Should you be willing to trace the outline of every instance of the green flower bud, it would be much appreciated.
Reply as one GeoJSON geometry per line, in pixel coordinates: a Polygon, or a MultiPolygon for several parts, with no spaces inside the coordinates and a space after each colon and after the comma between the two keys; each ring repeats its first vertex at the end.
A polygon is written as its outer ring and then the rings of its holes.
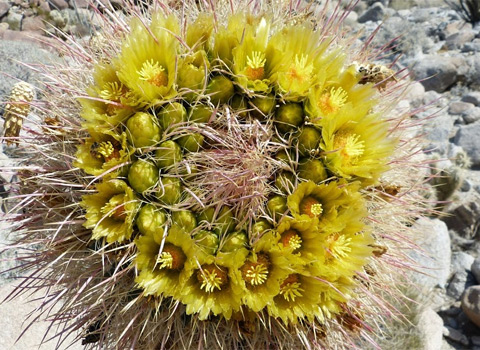
{"type": "Polygon", "coordinates": [[[329,177],[324,166],[323,162],[317,159],[306,159],[300,161],[298,168],[298,176],[306,180],[310,180],[316,183],[323,181],[329,177]]]}
{"type": "Polygon", "coordinates": [[[290,162],[295,158],[287,152],[288,151],[282,150],[275,154],[274,158],[288,165],[290,164],[290,162]]]}
{"type": "Polygon", "coordinates": [[[317,149],[320,143],[321,139],[321,132],[314,127],[306,126],[301,129],[298,135],[298,147],[301,154],[305,156],[308,155],[311,150],[317,149]]]}
{"type": "Polygon", "coordinates": [[[247,112],[246,111],[248,108],[247,103],[244,97],[240,95],[234,95],[232,99],[230,104],[233,109],[242,117],[246,117],[247,116],[247,112]]]}
{"type": "Polygon", "coordinates": [[[190,109],[189,117],[189,121],[197,123],[208,123],[211,117],[213,112],[208,106],[202,105],[197,105],[190,109]]]}
{"type": "Polygon", "coordinates": [[[267,207],[271,216],[276,220],[282,217],[283,214],[286,213],[287,209],[287,200],[284,196],[276,195],[270,199],[267,203],[267,207]]]}
{"type": "Polygon", "coordinates": [[[159,145],[159,148],[155,152],[155,160],[158,166],[162,168],[168,167],[182,160],[182,151],[179,145],[175,142],[171,140],[167,141],[163,142],[159,145]]]}
{"type": "MultiPolygon", "coordinates": [[[[206,77],[210,65],[206,56],[206,54],[202,49],[192,54],[187,56],[180,60],[179,64],[179,68],[177,71],[177,83],[179,89],[185,88],[189,90],[199,90],[203,88],[206,77]]],[[[181,96],[187,100],[193,100],[196,95],[195,91],[181,96]]]]}
{"type": "Polygon", "coordinates": [[[156,209],[152,204],[147,204],[141,208],[136,219],[136,224],[138,229],[142,234],[147,235],[155,235],[159,230],[163,230],[162,228],[167,220],[167,216],[166,212],[160,209],[156,209]]]}
{"type": "Polygon", "coordinates": [[[272,229],[272,225],[266,220],[264,219],[260,219],[253,224],[252,229],[252,236],[256,236],[260,235],[269,230],[272,229]]]}
{"type": "Polygon", "coordinates": [[[250,102],[254,107],[252,111],[251,112],[253,116],[261,120],[264,120],[266,116],[273,112],[276,102],[274,95],[266,95],[268,96],[257,97],[253,98],[250,102]]]}
{"type": "Polygon", "coordinates": [[[295,177],[292,173],[288,172],[284,172],[282,173],[276,177],[275,182],[275,186],[281,191],[286,194],[291,193],[294,189],[295,181],[295,177]]]}
{"type": "Polygon", "coordinates": [[[187,135],[180,137],[177,141],[180,146],[187,151],[192,152],[198,152],[202,146],[204,141],[204,137],[202,134],[198,133],[192,133],[194,134],[187,135]]]}
{"type": "Polygon", "coordinates": [[[158,114],[158,119],[161,126],[165,130],[170,126],[177,124],[182,123],[187,121],[187,113],[185,108],[181,103],[175,102],[166,105],[158,114]]]}
{"type": "Polygon", "coordinates": [[[159,178],[159,171],[157,167],[151,162],[143,159],[139,159],[131,165],[128,174],[128,180],[132,188],[139,193],[141,193],[154,186],[157,182],[159,178]]]}
{"type": "Polygon", "coordinates": [[[220,103],[226,103],[234,94],[234,86],[231,80],[224,76],[214,76],[210,81],[207,87],[207,92],[210,96],[211,101],[214,105],[218,105],[220,103]]]}
{"type": "Polygon", "coordinates": [[[182,191],[182,187],[180,179],[173,177],[161,177],[160,180],[160,185],[157,194],[158,199],[164,203],[168,205],[172,205],[179,202],[181,195],[182,191]]]}
{"type": "Polygon", "coordinates": [[[282,133],[286,133],[292,131],[296,127],[302,124],[304,117],[304,113],[302,108],[300,104],[296,103],[288,103],[280,106],[276,111],[275,116],[276,126],[278,130],[282,133]]]}
{"type": "Polygon", "coordinates": [[[247,241],[247,237],[245,232],[243,231],[236,231],[238,232],[233,232],[230,234],[228,236],[225,240],[220,250],[222,252],[234,252],[242,248],[245,248],[248,242],[247,241]]]}
{"type": "Polygon", "coordinates": [[[197,233],[193,235],[193,238],[200,249],[201,249],[206,253],[214,256],[218,248],[219,242],[218,236],[213,232],[205,230],[201,230],[197,232],[197,233]]]}
{"type": "Polygon", "coordinates": [[[230,208],[224,205],[215,216],[215,208],[211,207],[206,209],[198,215],[198,221],[205,221],[212,224],[214,230],[217,234],[222,235],[229,232],[233,231],[235,224],[235,218],[230,208]]]}
{"type": "Polygon", "coordinates": [[[176,211],[172,212],[172,217],[173,223],[179,226],[187,232],[191,232],[192,231],[197,227],[197,223],[195,215],[190,211],[188,210],[184,210],[180,211],[176,211]]]}
{"type": "Polygon", "coordinates": [[[161,136],[162,129],[155,123],[156,119],[153,115],[146,113],[142,112],[138,112],[128,119],[126,124],[127,130],[127,136],[128,140],[134,147],[138,148],[152,146],[160,140],[161,136]]]}

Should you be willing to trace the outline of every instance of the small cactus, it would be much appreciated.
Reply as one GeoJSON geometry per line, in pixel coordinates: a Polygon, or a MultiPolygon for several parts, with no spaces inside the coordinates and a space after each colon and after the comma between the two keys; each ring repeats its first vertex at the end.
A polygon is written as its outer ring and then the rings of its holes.
{"type": "Polygon", "coordinates": [[[27,117],[30,111],[30,104],[33,100],[35,96],[35,91],[32,85],[22,81],[17,83],[13,86],[4,109],[3,117],[5,121],[4,126],[4,136],[7,144],[10,145],[13,143],[18,144],[19,142],[18,137],[23,124],[23,120],[27,117]]]}

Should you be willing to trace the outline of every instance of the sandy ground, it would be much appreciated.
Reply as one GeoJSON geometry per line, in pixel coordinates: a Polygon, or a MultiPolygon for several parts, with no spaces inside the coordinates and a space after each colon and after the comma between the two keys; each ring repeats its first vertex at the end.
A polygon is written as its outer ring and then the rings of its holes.
{"type": "MultiPolygon", "coordinates": [[[[25,320],[31,311],[40,305],[40,301],[28,302],[24,301],[27,297],[23,296],[8,302],[3,302],[0,306],[0,350],[50,350],[59,349],[80,350],[84,349],[79,340],[72,344],[73,337],[68,338],[61,347],[57,347],[57,339],[41,344],[42,340],[48,329],[49,323],[44,321],[36,323],[30,327],[17,342],[17,339],[24,329],[28,326],[29,322],[25,320]]],[[[14,284],[10,283],[0,287],[0,294],[2,301],[12,290],[14,284]]],[[[50,337],[55,334],[53,328],[49,333],[50,337]]]]}

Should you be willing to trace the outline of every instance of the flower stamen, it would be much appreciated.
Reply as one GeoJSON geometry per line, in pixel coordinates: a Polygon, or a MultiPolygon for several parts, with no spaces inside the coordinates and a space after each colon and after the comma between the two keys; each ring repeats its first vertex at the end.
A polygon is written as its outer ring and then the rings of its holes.
{"type": "Polygon", "coordinates": [[[299,210],[300,208],[300,214],[305,214],[312,218],[320,216],[323,212],[323,207],[321,203],[316,199],[314,197],[308,196],[303,199],[300,203],[299,210]]]}
{"type": "Polygon", "coordinates": [[[290,66],[287,75],[290,79],[298,81],[300,83],[302,83],[310,80],[313,72],[314,68],[312,63],[308,63],[308,55],[301,54],[300,59],[297,53],[294,61],[290,66]]]}
{"type": "Polygon", "coordinates": [[[293,249],[293,251],[295,251],[301,248],[303,242],[300,236],[296,230],[291,229],[283,233],[282,233],[280,241],[283,245],[285,247],[289,247],[293,249]]]}
{"type": "Polygon", "coordinates": [[[253,51],[251,56],[247,56],[247,63],[246,74],[249,80],[260,80],[264,78],[264,66],[266,62],[265,54],[259,51],[253,51]]]}
{"type": "Polygon", "coordinates": [[[303,295],[304,289],[301,288],[301,283],[300,283],[297,275],[296,274],[292,274],[287,277],[280,287],[280,295],[282,295],[286,301],[290,301],[294,302],[297,297],[301,297],[303,295]]]}
{"type": "Polygon", "coordinates": [[[214,265],[210,264],[202,267],[197,273],[197,280],[201,283],[200,288],[204,290],[208,293],[213,293],[216,289],[221,290],[223,286],[227,283],[228,279],[227,273],[222,269],[214,265]]]}
{"type": "Polygon", "coordinates": [[[365,142],[362,140],[360,140],[360,135],[347,133],[336,133],[334,141],[334,147],[340,150],[343,157],[347,159],[351,158],[355,158],[363,155],[365,148],[365,142]]]}
{"type": "Polygon", "coordinates": [[[136,73],[140,75],[140,79],[158,87],[162,87],[167,85],[168,81],[168,77],[166,73],[164,68],[157,62],[152,59],[144,62],[141,69],[136,73]]]}
{"type": "Polygon", "coordinates": [[[124,205],[124,194],[118,194],[112,197],[111,197],[109,201],[101,208],[101,212],[109,217],[111,217],[116,220],[123,221],[126,219],[127,215],[124,205]]]}
{"type": "Polygon", "coordinates": [[[336,112],[346,103],[348,95],[346,91],[343,88],[340,87],[336,88],[331,88],[330,92],[326,92],[321,95],[318,101],[318,106],[322,112],[328,115],[336,112]]]}

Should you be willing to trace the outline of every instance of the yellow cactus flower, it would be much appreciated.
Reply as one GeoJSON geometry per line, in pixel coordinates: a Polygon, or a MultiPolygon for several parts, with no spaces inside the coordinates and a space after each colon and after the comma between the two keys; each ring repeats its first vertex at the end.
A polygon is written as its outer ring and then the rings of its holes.
{"type": "Polygon", "coordinates": [[[280,319],[286,324],[290,323],[294,324],[298,323],[299,319],[307,319],[312,321],[317,317],[322,317],[323,315],[320,305],[320,294],[325,288],[324,284],[311,276],[299,272],[290,274],[280,282],[280,286],[279,293],[274,297],[273,301],[267,306],[269,314],[280,319]]]}
{"type": "Polygon", "coordinates": [[[121,52],[115,64],[120,67],[117,74],[121,82],[141,98],[142,102],[150,105],[157,104],[163,98],[168,98],[175,95],[174,82],[175,84],[175,65],[178,48],[178,41],[175,35],[179,33],[178,23],[176,18],[172,16],[165,18],[162,13],[157,12],[152,17],[151,23],[147,28],[138,18],[134,18],[131,23],[131,32],[126,38],[123,43],[121,52]]]}
{"type": "Polygon", "coordinates": [[[139,203],[133,191],[124,181],[116,179],[112,179],[101,183],[96,186],[97,193],[83,196],[80,203],[86,211],[85,217],[87,221],[83,224],[87,228],[92,229],[92,239],[99,239],[105,237],[108,243],[117,242],[123,242],[131,237],[133,229],[134,218],[139,207],[139,203]]]}
{"type": "Polygon", "coordinates": [[[227,320],[231,318],[233,312],[240,310],[242,294],[243,292],[238,280],[238,267],[243,264],[243,260],[229,261],[226,259],[217,259],[211,255],[206,255],[197,257],[197,264],[193,269],[191,276],[183,283],[183,287],[178,298],[186,307],[186,314],[196,314],[200,320],[205,320],[211,315],[221,315],[227,320]]]}
{"type": "Polygon", "coordinates": [[[266,53],[270,30],[270,21],[263,17],[256,19],[254,25],[247,25],[244,29],[244,35],[241,42],[233,50],[233,71],[236,75],[237,82],[247,91],[251,90],[254,92],[266,92],[270,89],[269,84],[270,65],[266,57],[266,53]]]}
{"type": "Polygon", "coordinates": [[[311,181],[300,183],[292,194],[287,199],[287,204],[293,216],[301,220],[318,220],[319,229],[327,231],[330,230],[338,231],[344,228],[347,221],[365,217],[366,211],[364,200],[359,192],[359,183],[348,184],[346,181],[342,180],[317,185],[311,181]]]}
{"type": "Polygon", "coordinates": [[[136,266],[139,271],[136,281],[139,287],[143,288],[146,295],[167,296],[177,296],[182,288],[182,284],[189,276],[192,272],[195,264],[195,256],[194,243],[190,236],[179,227],[174,225],[167,231],[162,229],[158,230],[152,235],[148,234],[139,236],[135,241],[138,251],[135,261],[136,266]]]}
{"type": "Polygon", "coordinates": [[[324,252],[319,242],[323,239],[317,226],[317,220],[293,219],[286,217],[280,222],[276,229],[278,244],[282,251],[289,252],[301,257],[302,264],[309,264],[323,261],[320,259],[324,252]]]}
{"type": "Polygon", "coordinates": [[[292,261],[287,258],[288,255],[281,252],[276,245],[277,240],[271,232],[264,235],[252,245],[252,250],[251,254],[240,268],[240,272],[241,276],[238,277],[244,290],[242,299],[244,304],[248,306],[252,311],[257,312],[261,310],[274,299],[272,298],[279,293],[280,283],[287,275],[293,271],[292,261]]]}
{"type": "Polygon", "coordinates": [[[368,103],[363,106],[347,106],[337,113],[335,117],[326,119],[322,123],[322,141],[319,145],[324,152],[324,163],[331,172],[338,176],[352,181],[359,180],[364,186],[375,184],[381,174],[388,169],[388,163],[396,144],[396,140],[389,136],[389,124],[378,115],[369,112],[368,103]]]}
{"type": "Polygon", "coordinates": [[[106,179],[109,178],[115,178],[121,175],[125,175],[127,169],[126,165],[129,161],[133,151],[127,144],[126,133],[118,135],[100,134],[98,136],[87,139],[84,144],[79,145],[76,154],[76,159],[73,165],[84,170],[88,174],[96,176],[101,176],[106,179]]]}

